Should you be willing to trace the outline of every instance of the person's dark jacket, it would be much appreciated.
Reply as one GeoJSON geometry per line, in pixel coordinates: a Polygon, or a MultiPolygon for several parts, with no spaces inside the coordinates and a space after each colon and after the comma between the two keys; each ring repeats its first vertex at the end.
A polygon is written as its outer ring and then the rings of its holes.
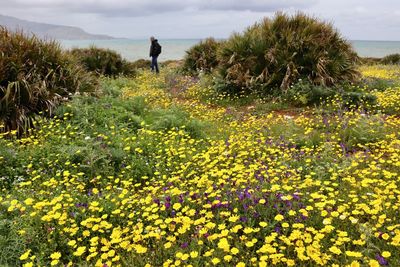
{"type": "Polygon", "coordinates": [[[150,57],[157,56],[159,56],[160,52],[160,46],[157,39],[155,39],[152,43],[150,49],[150,57]]]}

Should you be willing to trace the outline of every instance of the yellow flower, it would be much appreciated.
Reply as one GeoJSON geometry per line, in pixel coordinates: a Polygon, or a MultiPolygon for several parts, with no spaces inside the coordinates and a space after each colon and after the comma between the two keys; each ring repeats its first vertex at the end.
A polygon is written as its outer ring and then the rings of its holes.
{"type": "Polygon", "coordinates": [[[224,251],[228,251],[230,250],[230,246],[227,239],[225,238],[223,238],[219,240],[218,244],[218,248],[220,248],[224,250],[224,251]]]}
{"type": "Polygon", "coordinates": [[[51,254],[50,257],[51,259],[56,260],[60,259],[61,255],[61,253],[59,252],[55,252],[51,254]]]}
{"type": "Polygon", "coordinates": [[[245,243],[246,247],[250,247],[249,248],[254,246],[254,243],[251,241],[249,241],[245,243]]]}
{"type": "Polygon", "coordinates": [[[140,254],[143,254],[147,252],[147,248],[140,245],[137,245],[136,248],[136,252],[140,254]]]}
{"type": "Polygon", "coordinates": [[[29,255],[31,251],[30,248],[29,250],[25,252],[25,253],[20,256],[20,260],[24,260],[28,259],[29,255]]]}
{"type": "Polygon", "coordinates": [[[380,267],[380,265],[378,261],[376,260],[370,260],[369,263],[369,267],[380,267]]]}
{"type": "Polygon", "coordinates": [[[239,253],[239,249],[238,249],[235,247],[234,246],[231,250],[231,252],[234,256],[235,255],[239,253]]]}
{"type": "Polygon", "coordinates": [[[197,251],[194,251],[190,252],[190,257],[193,258],[197,258],[198,256],[198,252],[197,251]]]}
{"type": "Polygon", "coordinates": [[[265,222],[260,222],[259,225],[264,228],[269,224],[265,222]]]}
{"type": "Polygon", "coordinates": [[[229,262],[231,261],[232,257],[231,255],[225,255],[224,257],[224,261],[229,262]]]}
{"type": "Polygon", "coordinates": [[[216,258],[213,258],[211,262],[214,264],[212,265],[218,265],[216,264],[220,263],[220,259],[216,258]]]}
{"type": "Polygon", "coordinates": [[[22,265],[24,267],[33,267],[33,262],[29,262],[22,265]]]}
{"type": "Polygon", "coordinates": [[[330,251],[335,254],[338,255],[340,255],[342,252],[340,249],[335,246],[333,246],[329,248],[329,252],[330,251]]]}
{"type": "Polygon", "coordinates": [[[175,210],[179,210],[181,208],[181,204],[180,203],[176,203],[173,205],[173,209],[175,210]]]}
{"type": "Polygon", "coordinates": [[[76,256],[81,256],[86,251],[86,247],[82,246],[83,247],[80,247],[72,254],[76,256]]]}
{"type": "Polygon", "coordinates": [[[346,255],[350,257],[355,257],[359,258],[362,257],[362,253],[358,252],[350,251],[346,251],[346,255]]]}
{"type": "Polygon", "coordinates": [[[279,222],[283,220],[284,218],[284,216],[280,214],[279,214],[275,216],[274,219],[279,222]]]}
{"type": "Polygon", "coordinates": [[[387,251],[383,251],[382,254],[383,257],[385,258],[389,258],[391,255],[391,253],[387,251]]]}
{"type": "Polygon", "coordinates": [[[31,204],[35,201],[31,198],[28,198],[23,202],[27,205],[33,205],[31,204]]]}
{"type": "Polygon", "coordinates": [[[72,240],[67,243],[70,247],[71,245],[73,248],[76,244],[76,241],[74,240],[72,240]]]}
{"type": "Polygon", "coordinates": [[[51,262],[51,266],[54,266],[58,264],[59,262],[59,260],[52,260],[51,262]]]}
{"type": "Polygon", "coordinates": [[[245,263],[241,262],[240,262],[235,266],[238,267],[245,267],[246,266],[245,263]]]}

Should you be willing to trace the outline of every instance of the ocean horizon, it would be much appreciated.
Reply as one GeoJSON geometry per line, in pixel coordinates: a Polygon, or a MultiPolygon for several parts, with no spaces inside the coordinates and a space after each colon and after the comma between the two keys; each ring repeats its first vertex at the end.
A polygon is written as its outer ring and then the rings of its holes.
{"type": "MultiPolygon", "coordinates": [[[[109,40],[60,40],[60,43],[63,49],[80,48],[85,48],[93,45],[102,48],[106,48],[114,50],[121,54],[125,59],[133,61],[140,59],[149,59],[149,40],[145,39],[111,39],[109,40]]],[[[357,40],[349,40],[358,54],[363,57],[383,57],[390,54],[400,53],[400,41],[379,41],[357,40]]],[[[184,58],[186,50],[203,39],[159,39],[159,41],[162,46],[162,53],[159,58],[159,61],[172,60],[179,60],[184,58]]]]}

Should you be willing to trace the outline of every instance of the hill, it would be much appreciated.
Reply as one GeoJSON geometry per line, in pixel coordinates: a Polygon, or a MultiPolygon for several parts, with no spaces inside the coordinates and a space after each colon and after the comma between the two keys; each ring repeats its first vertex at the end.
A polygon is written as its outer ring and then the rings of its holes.
{"type": "Polygon", "coordinates": [[[0,25],[4,26],[12,30],[16,30],[21,29],[25,32],[29,34],[34,34],[41,38],[48,38],[62,40],[98,40],[113,39],[113,37],[105,35],[100,35],[87,33],[82,29],[77,27],[57,25],[41,23],[33,22],[19,19],[14,17],[8,16],[0,15],[0,25]]]}

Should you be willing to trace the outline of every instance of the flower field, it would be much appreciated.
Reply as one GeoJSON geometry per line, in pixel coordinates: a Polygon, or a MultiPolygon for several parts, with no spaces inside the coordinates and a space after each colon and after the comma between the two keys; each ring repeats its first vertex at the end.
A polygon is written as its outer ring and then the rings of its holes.
{"type": "MultiPolygon", "coordinates": [[[[80,96],[58,109],[56,118],[39,120],[29,136],[19,140],[10,133],[0,135],[0,263],[9,266],[346,266],[400,266],[400,90],[396,84],[385,90],[370,90],[377,98],[377,104],[369,110],[344,108],[336,97],[320,108],[310,108],[297,113],[278,111],[261,114],[252,112],[253,107],[241,110],[204,101],[201,95],[208,90],[195,80],[183,77],[177,77],[172,88],[169,73],[157,76],[145,71],[134,79],[104,80],[104,96],[99,98],[80,96]]],[[[370,78],[398,79],[399,69],[376,67],[362,68],[363,76],[370,78]]]]}

